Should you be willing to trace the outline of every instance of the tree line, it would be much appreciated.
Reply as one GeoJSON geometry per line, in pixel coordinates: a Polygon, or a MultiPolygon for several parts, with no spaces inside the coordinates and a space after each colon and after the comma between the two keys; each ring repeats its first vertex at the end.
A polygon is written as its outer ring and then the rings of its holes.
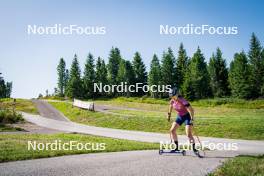
{"type": "Polygon", "coordinates": [[[12,90],[12,82],[6,82],[2,76],[1,77],[2,73],[0,73],[0,98],[10,98],[12,90]]]}
{"type": "Polygon", "coordinates": [[[93,55],[89,53],[86,60],[83,73],[80,68],[77,55],[75,54],[69,71],[66,67],[66,64],[63,58],[61,58],[57,67],[58,79],[58,85],[55,89],[55,94],[62,97],[85,99],[104,97],[127,96],[142,96],[146,95],[156,98],[168,97],[167,93],[150,92],[146,93],[142,91],[133,93],[129,92],[121,93],[99,93],[93,91],[94,83],[101,83],[104,85],[116,85],[122,82],[126,82],[130,85],[137,83],[141,83],[150,85],[169,85],[178,87],[182,95],[188,99],[192,100],[213,97],[233,97],[247,99],[252,99],[264,96],[264,50],[255,34],[253,33],[250,40],[250,48],[248,52],[242,51],[234,54],[234,58],[231,62],[229,67],[227,67],[226,61],[223,57],[221,49],[217,48],[210,58],[207,65],[205,58],[199,46],[192,57],[188,57],[183,44],[181,43],[176,57],[171,48],[164,51],[160,60],[155,53],[152,58],[149,72],[146,71],[146,67],[139,52],[135,53],[132,61],[126,60],[122,57],[119,49],[113,46],[110,52],[107,65],[100,56],[95,60],[93,55]]]}

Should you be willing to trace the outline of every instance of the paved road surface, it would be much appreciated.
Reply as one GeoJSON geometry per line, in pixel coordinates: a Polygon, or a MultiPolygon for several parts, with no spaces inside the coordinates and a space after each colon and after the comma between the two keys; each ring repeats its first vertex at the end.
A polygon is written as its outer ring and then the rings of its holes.
{"type": "MultiPolygon", "coordinates": [[[[91,154],[75,155],[58,157],[23,161],[19,161],[4,163],[0,163],[0,175],[37,175],[41,176],[52,175],[132,175],[149,175],[153,176],[158,175],[172,175],[195,176],[200,176],[205,175],[221,165],[223,161],[239,154],[263,154],[264,141],[259,141],[237,140],[205,137],[201,137],[201,141],[207,141],[216,144],[220,142],[227,144],[230,143],[237,143],[239,151],[208,151],[205,158],[200,159],[189,152],[186,156],[174,155],[158,155],[157,151],[133,151],[125,152],[105,153],[91,154]]],[[[103,136],[115,138],[149,142],[169,141],[169,136],[165,134],[145,132],[122,130],[105,128],[89,126],[68,121],[63,117],[54,112],[54,108],[50,108],[48,104],[44,102],[36,101],[37,107],[45,110],[40,110],[40,114],[44,116],[36,115],[32,115],[24,112],[23,115],[26,120],[39,126],[69,132],[73,132],[103,136]]],[[[179,136],[179,141],[187,141],[186,136],[179,136]]]]}
{"type": "Polygon", "coordinates": [[[61,112],[56,109],[51,105],[47,102],[42,100],[37,100],[35,99],[31,101],[36,105],[36,106],[40,115],[44,117],[46,117],[52,119],[63,121],[69,121],[61,112]]]}
{"type": "MultiPolygon", "coordinates": [[[[26,120],[39,126],[46,127],[57,130],[60,130],[68,132],[72,132],[102,136],[115,138],[132,140],[146,142],[152,142],[169,141],[169,135],[167,134],[148,132],[133,131],[116,129],[105,128],[99,127],[89,126],[82,124],[71,122],[61,121],[47,118],[22,112],[23,116],[26,120]]],[[[222,143],[225,145],[230,145],[230,143],[237,143],[238,149],[237,154],[262,154],[264,150],[264,141],[248,140],[227,139],[221,138],[204,137],[200,137],[201,141],[213,143],[215,144],[222,143]]],[[[187,137],[183,135],[179,135],[179,141],[188,141],[187,137]]]]}
{"type": "Polygon", "coordinates": [[[216,152],[208,153],[208,158],[200,159],[197,157],[192,156],[158,155],[157,151],[131,151],[127,152],[116,152],[110,153],[90,154],[74,155],[43,159],[39,159],[23,161],[19,161],[0,164],[0,175],[6,175],[13,176],[11,175],[29,176],[33,175],[44,176],[63,175],[70,176],[68,175],[89,176],[111,176],[113,175],[128,176],[132,175],[137,176],[145,175],[154,176],[170,175],[179,176],[202,176],[213,170],[225,160],[235,155],[228,153],[230,154],[223,153],[220,155],[216,152]]]}

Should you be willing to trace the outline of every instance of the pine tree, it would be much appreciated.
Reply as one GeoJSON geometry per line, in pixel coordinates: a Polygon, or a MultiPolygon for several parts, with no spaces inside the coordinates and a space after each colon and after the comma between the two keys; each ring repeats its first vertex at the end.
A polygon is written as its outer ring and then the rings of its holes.
{"type": "Polygon", "coordinates": [[[252,89],[251,96],[254,98],[256,98],[261,95],[261,86],[263,82],[264,73],[263,60],[264,59],[261,55],[262,48],[260,43],[258,39],[254,33],[253,33],[251,37],[250,44],[250,49],[248,54],[251,72],[251,76],[250,81],[251,79],[252,89]]]}
{"type": "Polygon", "coordinates": [[[5,98],[6,96],[5,97],[6,93],[6,85],[4,79],[1,75],[3,73],[0,73],[0,98],[5,98]]]}
{"type": "MultiPolygon", "coordinates": [[[[104,60],[99,57],[98,58],[96,64],[96,71],[95,76],[96,74],[95,79],[96,81],[95,82],[99,84],[100,83],[103,85],[101,86],[107,85],[107,70],[104,60]]],[[[103,92],[99,93],[98,92],[98,96],[102,96],[107,95],[103,92]]]]}
{"type": "Polygon", "coordinates": [[[67,68],[65,71],[65,84],[64,82],[65,87],[65,91],[66,93],[66,89],[69,81],[70,74],[69,76],[69,71],[67,68]]]}
{"type": "Polygon", "coordinates": [[[229,79],[229,83],[231,90],[232,96],[238,98],[249,98],[251,93],[250,90],[251,90],[250,81],[250,68],[246,54],[243,52],[239,53],[237,53],[234,55],[234,59],[230,64],[229,79]]]}
{"type": "Polygon", "coordinates": [[[117,76],[117,80],[119,83],[127,81],[126,80],[126,76],[125,78],[126,72],[126,63],[124,59],[121,59],[119,65],[118,73],[117,76]]]}
{"type": "Polygon", "coordinates": [[[216,97],[220,97],[227,96],[229,92],[228,83],[228,70],[226,67],[226,63],[222,56],[222,53],[220,49],[218,47],[215,56],[213,52],[213,54],[211,58],[210,59],[208,69],[210,77],[210,83],[212,90],[213,95],[216,97]]]}
{"type": "MultiPolygon", "coordinates": [[[[160,65],[159,60],[156,54],[154,54],[154,55],[151,62],[150,69],[148,77],[148,84],[149,86],[156,85],[161,85],[161,69],[160,65]]],[[[156,92],[151,92],[151,96],[154,98],[155,98],[159,97],[160,93],[156,92]]]]}
{"type": "Polygon", "coordinates": [[[12,89],[12,82],[6,82],[6,91],[4,92],[6,92],[5,96],[6,98],[10,98],[11,97],[12,89]]]}
{"type": "Polygon", "coordinates": [[[119,66],[119,64],[121,60],[120,50],[117,48],[112,48],[110,52],[109,58],[109,62],[107,67],[108,69],[108,80],[110,84],[114,85],[118,83],[117,81],[117,77],[119,66]]]}
{"type": "Polygon", "coordinates": [[[181,88],[184,81],[184,76],[186,72],[188,64],[188,58],[186,53],[186,49],[185,51],[183,44],[181,43],[179,48],[177,61],[176,62],[176,83],[178,88],[181,88]]]}
{"type": "Polygon", "coordinates": [[[188,69],[185,75],[183,86],[183,92],[186,98],[190,100],[197,99],[205,98],[209,96],[210,94],[209,79],[209,75],[207,70],[207,66],[205,60],[205,59],[199,47],[198,47],[197,51],[194,54],[192,58],[188,67],[188,69]]]}
{"type": "Polygon", "coordinates": [[[58,86],[59,96],[63,97],[65,93],[65,89],[66,85],[65,83],[66,77],[66,64],[63,58],[61,58],[57,67],[58,80],[58,84],[57,82],[58,86]]]}
{"type": "MultiPolygon", "coordinates": [[[[117,78],[118,82],[123,82],[124,84],[131,85],[136,83],[135,80],[135,74],[131,63],[129,62],[131,61],[126,61],[122,59],[120,62],[119,71],[118,69],[118,74],[117,78]]],[[[120,93],[118,94],[123,96],[125,95],[128,96],[135,95],[135,94],[129,91],[128,92],[120,93]]]]}
{"type": "MultiPolygon", "coordinates": [[[[263,75],[262,84],[261,91],[261,95],[263,98],[264,94],[264,77],[263,75]]],[[[262,66],[264,69],[264,49],[262,49],[262,53],[261,55],[262,59],[261,57],[262,62],[262,66]]]]}
{"type": "MultiPolygon", "coordinates": [[[[132,62],[135,75],[135,82],[138,83],[142,83],[142,85],[146,85],[147,81],[147,75],[146,68],[139,53],[140,52],[136,52],[132,62]]],[[[140,96],[144,95],[144,92],[142,90],[138,90],[140,91],[134,94],[140,96]]]]}
{"type": "Polygon", "coordinates": [[[67,86],[66,95],[71,98],[83,98],[82,92],[83,88],[82,88],[81,71],[79,65],[78,58],[77,60],[77,56],[75,53],[71,66],[70,75],[69,80],[67,86]]]}
{"type": "Polygon", "coordinates": [[[84,98],[88,99],[89,98],[94,98],[94,89],[93,91],[95,79],[94,61],[93,55],[90,52],[87,57],[84,70],[83,81],[82,80],[83,84],[84,98]]]}
{"type": "Polygon", "coordinates": [[[174,77],[175,79],[175,72],[174,61],[172,53],[166,52],[164,52],[162,58],[161,72],[162,76],[162,84],[165,85],[169,85],[174,86],[175,84],[174,77]]]}
{"type": "Polygon", "coordinates": [[[0,98],[10,98],[12,90],[12,82],[5,82],[4,78],[1,76],[2,74],[1,72],[0,75],[0,98]]]}

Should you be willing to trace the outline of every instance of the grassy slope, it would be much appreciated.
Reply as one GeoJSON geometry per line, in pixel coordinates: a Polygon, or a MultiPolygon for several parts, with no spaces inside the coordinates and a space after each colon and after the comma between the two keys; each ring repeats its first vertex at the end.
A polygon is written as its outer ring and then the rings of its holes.
{"type": "MultiPolygon", "coordinates": [[[[114,110],[114,112],[121,114],[120,116],[116,115],[106,114],[98,112],[91,112],[71,107],[70,103],[58,102],[49,102],[55,107],[62,112],[73,121],[90,125],[122,129],[145,131],[167,133],[170,125],[165,119],[166,114],[168,107],[167,105],[157,104],[150,104],[134,102],[110,101],[97,101],[96,104],[106,104],[115,105],[133,108],[138,108],[146,110],[151,110],[148,111],[114,110]],[[128,114],[132,115],[134,116],[125,116],[128,114]],[[149,111],[157,111],[158,112],[151,112],[149,111]]],[[[231,108],[221,105],[222,106],[206,107],[198,107],[194,106],[196,117],[196,130],[200,136],[204,136],[247,139],[264,139],[264,109],[253,109],[235,108],[231,108]]],[[[184,133],[184,129],[182,126],[179,131],[180,135],[184,133]]],[[[174,119],[176,114],[173,114],[174,119]]]]}
{"type": "Polygon", "coordinates": [[[50,135],[32,134],[24,135],[26,134],[0,134],[0,162],[29,159],[49,157],[59,156],[73,154],[91,153],[100,152],[110,152],[121,151],[136,150],[155,149],[159,149],[159,144],[138,142],[134,141],[122,140],[103,137],[91,136],[92,135],[69,134],[54,134],[50,135]],[[37,141],[37,143],[41,142],[45,143],[49,142],[53,142],[56,140],[61,140],[61,143],[72,141],[77,141],[83,143],[106,143],[106,151],[100,151],[82,150],[78,151],[77,149],[73,150],[58,150],[54,151],[50,150],[39,151],[29,150],[27,149],[27,145],[28,141],[37,141]]]}
{"type": "Polygon", "coordinates": [[[209,174],[209,176],[254,176],[260,176],[264,175],[264,155],[260,156],[239,156],[232,159],[223,164],[223,166],[218,169],[213,173],[209,174]]]}
{"type": "MultiPolygon", "coordinates": [[[[38,114],[37,108],[36,107],[31,100],[25,99],[16,99],[15,108],[16,111],[21,111],[34,114],[38,114]]],[[[6,99],[0,99],[0,106],[3,107],[12,109],[13,107],[13,99],[9,98],[4,98],[6,99]]]]}
{"type": "MultiPolygon", "coordinates": [[[[238,108],[255,109],[259,109],[264,108],[264,99],[254,100],[235,99],[233,98],[216,98],[212,99],[205,99],[197,100],[190,103],[194,106],[201,107],[213,107],[221,105],[225,107],[234,108],[238,108]]],[[[124,104],[124,102],[142,103],[149,104],[154,104],[167,105],[169,99],[158,99],[148,98],[126,97],[119,97],[117,98],[97,100],[95,101],[100,102],[104,102],[117,103],[124,104]]]]}

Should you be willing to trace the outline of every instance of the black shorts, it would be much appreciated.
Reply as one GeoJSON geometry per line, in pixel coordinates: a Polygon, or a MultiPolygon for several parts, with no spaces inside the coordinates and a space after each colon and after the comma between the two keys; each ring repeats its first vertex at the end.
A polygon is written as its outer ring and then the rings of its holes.
{"type": "Polygon", "coordinates": [[[192,122],[191,117],[189,113],[184,114],[186,115],[181,116],[177,115],[177,117],[175,121],[177,124],[182,125],[182,123],[185,123],[185,125],[192,125],[192,122]]]}

